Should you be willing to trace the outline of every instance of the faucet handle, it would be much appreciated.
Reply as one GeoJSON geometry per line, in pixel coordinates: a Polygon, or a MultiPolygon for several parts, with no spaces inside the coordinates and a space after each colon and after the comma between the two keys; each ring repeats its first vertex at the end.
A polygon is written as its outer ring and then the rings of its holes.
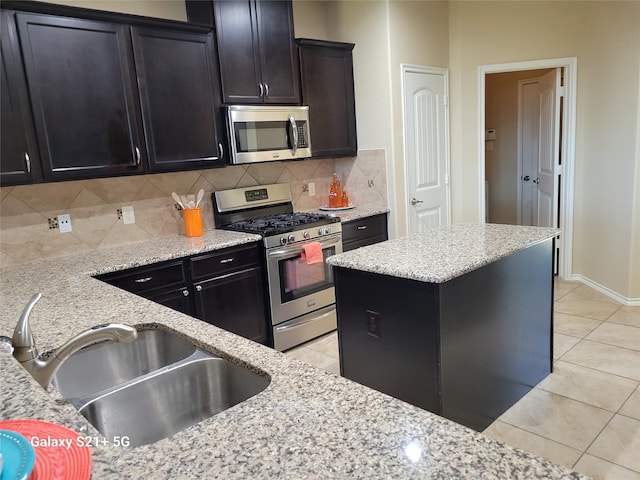
{"type": "Polygon", "coordinates": [[[12,341],[14,349],[14,357],[22,362],[38,357],[38,353],[29,323],[29,317],[31,312],[35,305],[40,299],[42,297],[41,293],[35,293],[28,302],[23,311],[14,330],[12,341]]]}

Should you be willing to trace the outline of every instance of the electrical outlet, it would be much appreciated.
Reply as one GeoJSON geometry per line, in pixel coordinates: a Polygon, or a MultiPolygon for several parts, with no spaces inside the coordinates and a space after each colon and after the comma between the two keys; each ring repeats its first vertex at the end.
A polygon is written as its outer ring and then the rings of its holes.
{"type": "Polygon", "coordinates": [[[135,218],[133,206],[123,206],[122,209],[122,215],[123,223],[126,224],[134,224],[135,222],[135,218]]]}
{"type": "Polygon", "coordinates": [[[309,184],[303,184],[302,189],[303,192],[305,193],[309,191],[309,184]]]}
{"type": "Polygon", "coordinates": [[[58,227],[58,219],[56,218],[48,218],[48,223],[49,227],[47,227],[51,230],[52,229],[57,229],[58,227]]]}
{"type": "Polygon", "coordinates": [[[368,179],[368,186],[369,188],[373,188],[374,186],[374,180],[370,179],[369,181],[368,179]]]}
{"type": "Polygon", "coordinates": [[[58,221],[59,229],[60,233],[67,233],[72,231],[71,219],[69,214],[61,214],[63,215],[58,215],[58,221]]]}
{"type": "Polygon", "coordinates": [[[308,185],[308,193],[310,197],[314,197],[316,194],[315,182],[310,182],[308,185]]]}

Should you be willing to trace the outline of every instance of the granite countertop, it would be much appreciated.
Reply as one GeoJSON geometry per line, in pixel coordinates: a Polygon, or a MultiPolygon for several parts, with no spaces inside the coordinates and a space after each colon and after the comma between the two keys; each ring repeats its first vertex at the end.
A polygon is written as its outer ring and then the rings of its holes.
{"type": "MultiPolygon", "coordinates": [[[[25,303],[36,290],[44,295],[31,314],[33,332],[41,351],[58,345],[85,328],[110,321],[136,325],[139,329],[154,328],[175,330],[205,348],[239,364],[245,362],[269,376],[272,382],[264,391],[246,401],[154,444],[133,448],[110,445],[92,447],[93,479],[204,478],[246,479],[357,478],[505,479],[580,479],[585,477],[526,452],[506,446],[472,430],[333,374],[324,372],[283,354],[94,279],[90,275],[255,241],[256,236],[213,230],[200,239],[171,238],[119,248],[0,269],[0,334],[10,335],[25,303]]],[[[89,436],[98,434],[52,387],[47,394],[9,354],[0,353],[0,419],[32,418],[59,423],[89,436]]]]}
{"type": "Polygon", "coordinates": [[[327,262],[334,266],[431,283],[443,283],[509,255],[515,252],[558,235],[560,230],[552,228],[489,224],[455,224],[431,229],[426,232],[386,241],[330,257],[327,262]]]}
{"type": "Polygon", "coordinates": [[[371,206],[357,206],[351,209],[330,211],[317,209],[309,210],[315,213],[327,213],[340,218],[341,222],[345,223],[376,215],[390,212],[389,207],[371,206]]]}

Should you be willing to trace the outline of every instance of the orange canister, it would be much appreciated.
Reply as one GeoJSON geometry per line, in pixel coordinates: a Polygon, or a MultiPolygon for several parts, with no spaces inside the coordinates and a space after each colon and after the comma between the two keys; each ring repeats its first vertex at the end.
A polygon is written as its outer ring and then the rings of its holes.
{"type": "Polygon", "coordinates": [[[203,235],[203,226],[202,209],[198,207],[199,208],[187,209],[183,210],[183,217],[185,229],[185,235],[188,237],[198,237],[203,235]]]}

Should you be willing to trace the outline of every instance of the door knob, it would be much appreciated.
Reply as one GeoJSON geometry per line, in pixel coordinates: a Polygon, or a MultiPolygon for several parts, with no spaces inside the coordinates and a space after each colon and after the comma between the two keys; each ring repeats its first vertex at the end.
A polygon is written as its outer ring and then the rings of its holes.
{"type": "Polygon", "coordinates": [[[419,200],[415,199],[417,198],[412,198],[411,201],[411,205],[415,205],[420,203],[424,203],[423,201],[419,200]]]}
{"type": "Polygon", "coordinates": [[[526,175],[528,176],[525,176],[521,179],[524,181],[528,181],[530,180],[530,176],[526,175]]]}

